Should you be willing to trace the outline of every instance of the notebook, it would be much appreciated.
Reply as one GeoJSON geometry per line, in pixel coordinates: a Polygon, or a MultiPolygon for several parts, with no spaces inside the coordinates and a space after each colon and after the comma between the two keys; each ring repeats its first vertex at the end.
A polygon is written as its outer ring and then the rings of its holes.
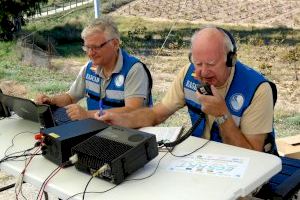
{"type": "Polygon", "coordinates": [[[43,128],[48,128],[61,125],[72,121],[68,116],[65,108],[44,104],[37,104],[31,100],[13,96],[8,95],[1,93],[0,94],[0,102],[4,105],[11,111],[12,111],[20,117],[24,119],[36,122],[39,122],[43,128]]]}

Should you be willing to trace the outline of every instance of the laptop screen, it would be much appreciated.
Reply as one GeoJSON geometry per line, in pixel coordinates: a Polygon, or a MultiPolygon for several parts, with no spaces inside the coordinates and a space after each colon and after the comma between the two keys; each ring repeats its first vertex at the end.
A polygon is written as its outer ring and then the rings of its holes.
{"type": "Polygon", "coordinates": [[[39,118],[40,114],[46,112],[49,107],[50,106],[44,105],[37,105],[32,101],[28,99],[25,99],[13,96],[2,94],[0,92],[0,100],[3,105],[7,107],[8,107],[9,110],[13,111],[19,116],[24,119],[30,120],[31,121],[40,122],[39,118]]]}
{"type": "Polygon", "coordinates": [[[56,106],[52,106],[44,104],[39,105],[32,101],[31,100],[13,96],[7,95],[0,93],[0,103],[1,103],[11,111],[13,111],[20,117],[24,119],[36,122],[39,122],[43,128],[47,128],[56,126],[70,122],[71,122],[71,120],[68,116],[65,108],[61,108],[56,106]]]}
{"type": "MultiPolygon", "coordinates": [[[[10,115],[10,110],[6,107],[8,106],[5,106],[0,100],[0,117],[9,117],[10,115]]],[[[3,94],[1,88],[0,90],[0,95],[3,94]]]]}

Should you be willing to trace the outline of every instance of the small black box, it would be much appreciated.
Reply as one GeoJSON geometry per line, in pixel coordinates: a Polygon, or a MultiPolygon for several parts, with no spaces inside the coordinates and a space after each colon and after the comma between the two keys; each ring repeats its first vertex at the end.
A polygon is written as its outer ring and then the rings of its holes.
{"type": "Polygon", "coordinates": [[[108,127],[106,123],[93,119],[85,119],[83,120],[73,121],[62,125],[40,130],[44,137],[44,142],[45,146],[42,147],[42,152],[44,157],[58,165],[60,165],[68,160],[71,155],[71,148],[81,142],[89,138],[99,132],[108,127]]]}
{"type": "Polygon", "coordinates": [[[96,176],[107,180],[115,184],[119,184],[124,181],[126,177],[138,169],[142,167],[147,163],[158,155],[158,149],[155,135],[132,129],[116,126],[110,126],[110,127],[102,131],[72,148],[72,154],[77,154],[78,160],[75,164],[75,166],[78,170],[93,174],[104,165],[108,166],[107,170],[96,176]]]}

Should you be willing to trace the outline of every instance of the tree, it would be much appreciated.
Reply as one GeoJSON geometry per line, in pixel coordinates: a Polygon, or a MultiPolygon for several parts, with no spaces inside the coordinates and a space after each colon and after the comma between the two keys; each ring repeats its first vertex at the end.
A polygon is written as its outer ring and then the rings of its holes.
{"type": "Polygon", "coordinates": [[[25,16],[30,17],[28,16],[33,16],[36,12],[40,12],[41,7],[41,4],[46,3],[49,1],[47,0],[0,0],[0,39],[8,40],[12,40],[13,32],[17,32],[21,30],[21,26],[25,24],[24,17],[25,16]]]}

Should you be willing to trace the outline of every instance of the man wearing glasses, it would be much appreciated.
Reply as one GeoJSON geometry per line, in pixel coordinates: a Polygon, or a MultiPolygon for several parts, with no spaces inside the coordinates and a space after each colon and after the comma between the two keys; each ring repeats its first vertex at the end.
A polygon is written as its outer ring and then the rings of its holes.
{"type": "Polygon", "coordinates": [[[97,110],[109,109],[113,112],[126,112],[140,107],[152,105],[152,99],[151,95],[152,81],[151,74],[144,64],[136,58],[130,55],[120,48],[120,35],[116,25],[109,17],[104,16],[96,19],[82,31],[81,36],[84,41],[84,45],[82,48],[86,53],[90,60],[83,66],[68,92],[50,97],[43,95],[39,95],[36,99],[37,103],[45,103],[61,107],[65,106],[69,117],[73,120],[92,118],[97,110]],[[76,103],[85,96],[87,99],[87,106],[88,110],[86,110],[76,103]]]}

